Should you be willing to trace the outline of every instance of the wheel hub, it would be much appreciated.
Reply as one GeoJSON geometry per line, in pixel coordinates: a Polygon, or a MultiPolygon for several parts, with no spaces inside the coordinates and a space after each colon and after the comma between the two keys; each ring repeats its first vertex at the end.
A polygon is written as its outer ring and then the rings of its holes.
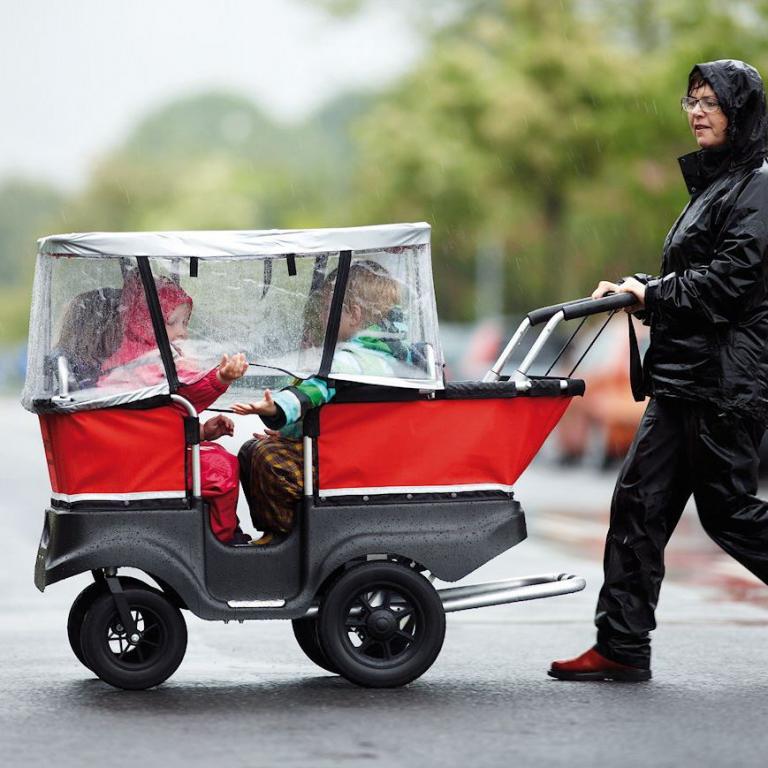
{"type": "Polygon", "coordinates": [[[393,636],[398,627],[394,613],[390,610],[386,609],[377,609],[370,614],[366,621],[366,628],[370,636],[377,640],[386,640],[393,636]]]}

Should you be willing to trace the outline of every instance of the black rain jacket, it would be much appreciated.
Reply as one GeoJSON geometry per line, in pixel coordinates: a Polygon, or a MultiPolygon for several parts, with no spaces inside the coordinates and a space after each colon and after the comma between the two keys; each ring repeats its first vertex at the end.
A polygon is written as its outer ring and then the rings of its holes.
{"type": "Polygon", "coordinates": [[[647,282],[646,305],[651,328],[651,342],[643,365],[646,394],[705,401],[768,425],[768,165],[765,161],[768,124],[763,84],[757,71],[741,61],[719,60],[694,67],[712,87],[728,119],[728,145],[695,152],[678,159],[691,198],[667,236],[663,251],[660,278],[647,282]]]}

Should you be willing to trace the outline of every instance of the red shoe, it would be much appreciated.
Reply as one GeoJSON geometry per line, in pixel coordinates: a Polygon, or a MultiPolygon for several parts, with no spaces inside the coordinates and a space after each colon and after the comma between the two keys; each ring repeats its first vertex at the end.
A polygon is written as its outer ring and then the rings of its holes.
{"type": "Polygon", "coordinates": [[[651,669],[643,669],[622,664],[609,660],[592,648],[581,655],[573,659],[565,661],[554,661],[548,673],[552,677],[562,680],[573,681],[598,681],[609,680],[629,682],[639,682],[651,679],[651,669]]]}

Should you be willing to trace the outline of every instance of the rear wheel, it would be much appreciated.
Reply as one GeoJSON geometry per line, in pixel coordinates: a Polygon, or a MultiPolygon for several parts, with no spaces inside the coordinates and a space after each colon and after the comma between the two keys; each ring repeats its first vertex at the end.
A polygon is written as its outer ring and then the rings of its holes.
{"type": "Polygon", "coordinates": [[[422,675],[433,664],[441,649],[445,632],[445,616],[440,598],[430,583],[420,574],[405,566],[390,562],[370,562],[347,571],[331,586],[322,603],[318,623],[319,638],[328,659],[345,678],[359,685],[369,687],[395,687],[405,685],[422,675]]]}
{"type": "Polygon", "coordinates": [[[87,665],[100,678],[115,687],[132,690],[146,689],[160,684],[173,674],[183,659],[187,641],[186,625],[181,612],[162,595],[152,589],[128,588],[123,592],[136,628],[136,633],[130,636],[122,624],[114,599],[108,592],[98,596],[85,616],[81,632],[82,651],[87,665]]]}
{"type": "Polygon", "coordinates": [[[306,656],[318,666],[325,670],[334,674],[339,674],[339,670],[331,663],[321,645],[318,630],[318,621],[316,617],[292,619],[293,632],[299,646],[306,656]]]}

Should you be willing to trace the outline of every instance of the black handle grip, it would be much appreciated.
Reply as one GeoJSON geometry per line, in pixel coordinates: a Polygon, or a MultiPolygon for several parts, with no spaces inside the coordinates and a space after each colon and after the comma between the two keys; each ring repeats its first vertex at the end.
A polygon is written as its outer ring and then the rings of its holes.
{"type": "Polygon", "coordinates": [[[563,308],[564,319],[568,320],[616,310],[633,306],[637,304],[637,299],[633,294],[626,292],[610,294],[601,298],[575,304],[571,304],[563,308]]]}
{"type": "Polygon", "coordinates": [[[593,300],[589,297],[572,301],[561,303],[533,310],[526,315],[531,326],[540,324],[549,320],[560,311],[569,306],[574,306],[582,304],[593,300]]]}
{"type": "Polygon", "coordinates": [[[534,310],[528,313],[527,317],[531,326],[537,325],[547,321],[562,310],[565,320],[584,317],[599,313],[611,311],[631,306],[637,302],[636,298],[631,293],[617,293],[608,295],[599,299],[593,299],[589,297],[553,305],[534,310]]]}

